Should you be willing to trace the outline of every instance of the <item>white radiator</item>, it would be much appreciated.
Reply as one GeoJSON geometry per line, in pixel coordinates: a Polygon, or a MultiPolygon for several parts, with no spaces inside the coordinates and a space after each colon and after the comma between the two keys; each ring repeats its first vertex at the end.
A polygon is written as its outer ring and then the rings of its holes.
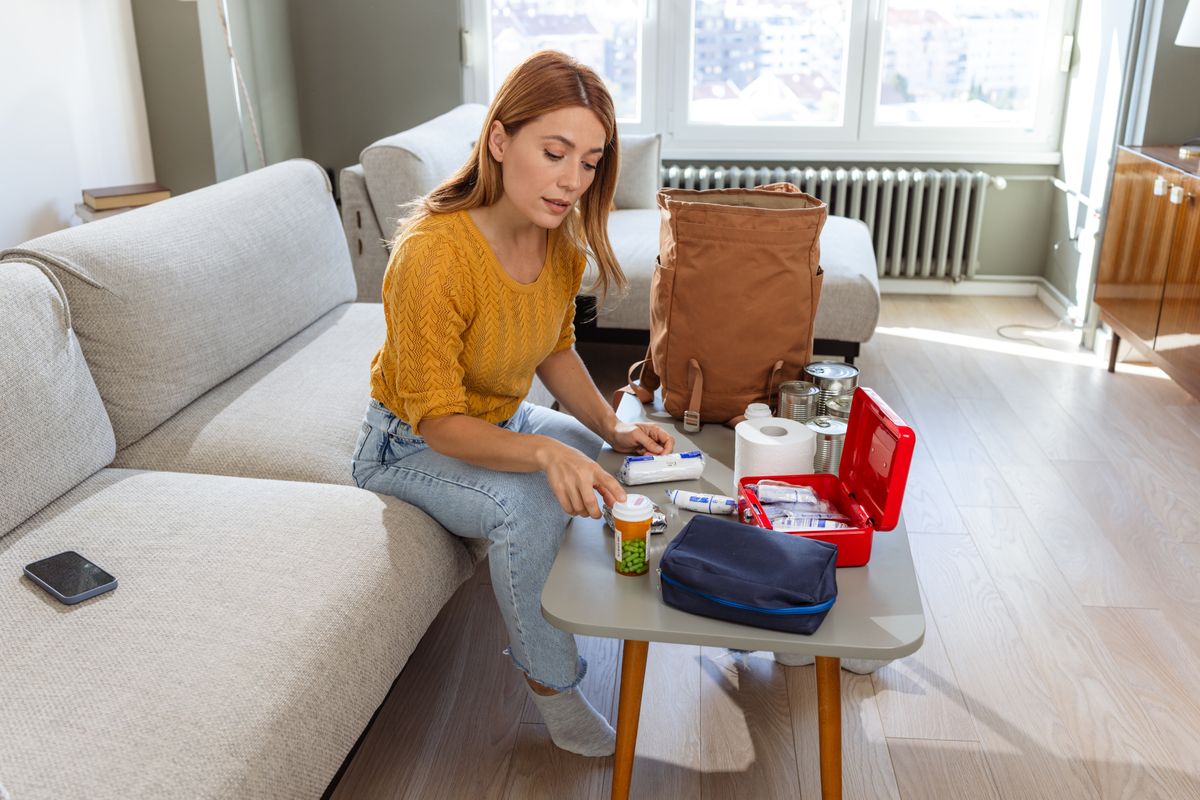
{"type": "Polygon", "coordinates": [[[701,189],[751,187],[786,180],[827,203],[831,214],[860,219],[869,227],[874,244],[880,277],[951,278],[957,280],[975,276],[985,196],[990,176],[981,171],[850,168],[776,167],[745,168],[696,164],[662,167],[660,174],[662,187],[701,189]]]}

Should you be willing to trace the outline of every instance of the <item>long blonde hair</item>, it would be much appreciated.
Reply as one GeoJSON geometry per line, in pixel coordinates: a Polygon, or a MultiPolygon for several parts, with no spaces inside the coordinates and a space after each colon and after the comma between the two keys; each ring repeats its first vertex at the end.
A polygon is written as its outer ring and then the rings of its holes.
{"type": "Polygon", "coordinates": [[[400,224],[395,239],[398,244],[416,222],[432,214],[445,213],[492,205],[503,196],[502,172],[486,144],[494,122],[500,121],[509,136],[513,136],[526,124],[559,108],[581,106],[592,111],[605,128],[606,142],[592,183],[578,201],[578,210],[567,215],[562,225],[568,238],[580,251],[590,254],[598,268],[597,279],[588,291],[599,289],[602,299],[610,288],[625,290],[627,281],[616,259],[607,235],[607,220],[615,191],[619,167],[619,146],[616,116],[612,99],[601,79],[592,69],[561,52],[546,50],[532,55],[514,69],[501,85],[486,114],[481,132],[469,158],[459,170],[427,195],[409,204],[409,213],[400,224]]]}

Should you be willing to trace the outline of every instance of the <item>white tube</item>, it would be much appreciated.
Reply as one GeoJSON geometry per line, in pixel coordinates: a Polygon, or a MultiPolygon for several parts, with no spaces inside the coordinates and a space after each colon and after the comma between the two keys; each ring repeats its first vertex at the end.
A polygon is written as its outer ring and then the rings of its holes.
{"type": "Polygon", "coordinates": [[[712,514],[723,514],[727,515],[736,513],[737,507],[737,501],[732,498],[720,495],[703,493],[689,493],[676,489],[670,489],[665,492],[670,502],[682,509],[712,514]]]}

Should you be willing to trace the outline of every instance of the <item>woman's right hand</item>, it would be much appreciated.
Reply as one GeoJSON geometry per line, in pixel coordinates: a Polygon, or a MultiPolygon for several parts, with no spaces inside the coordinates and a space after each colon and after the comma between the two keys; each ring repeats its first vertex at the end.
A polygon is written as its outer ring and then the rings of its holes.
{"type": "Polygon", "coordinates": [[[598,490],[609,507],[626,499],[626,493],[617,480],[596,462],[574,448],[556,440],[547,438],[539,459],[550,486],[564,510],[570,515],[600,518],[600,511],[593,489],[598,490]]]}

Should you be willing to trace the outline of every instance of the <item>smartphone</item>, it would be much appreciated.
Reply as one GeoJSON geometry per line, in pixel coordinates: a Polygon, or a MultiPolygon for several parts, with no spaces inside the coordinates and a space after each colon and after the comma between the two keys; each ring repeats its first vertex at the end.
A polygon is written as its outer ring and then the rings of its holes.
{"type": "Polygon", "coordinates": [[[24,566],[24,574],[64,604],[75,604],[117,587],[117,579],[106,571],[74,551],[66,551],[24,566]]]}

